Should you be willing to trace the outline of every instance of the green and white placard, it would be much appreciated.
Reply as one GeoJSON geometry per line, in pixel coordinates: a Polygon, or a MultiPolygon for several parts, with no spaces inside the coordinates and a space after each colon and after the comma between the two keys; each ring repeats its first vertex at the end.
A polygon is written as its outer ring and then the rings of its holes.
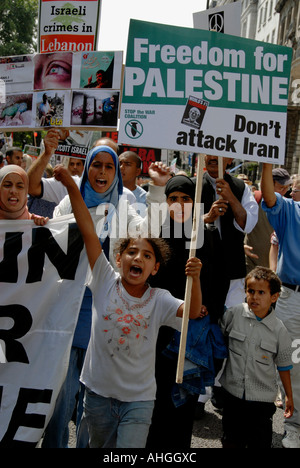
{"type": "Polygon", "coordinates": [[[209,31],[131,20],[130,24],[119,129],[119,143],[195,152],[279,164],[284,163],[285,147],[286,118],[292,50],[290,48],[209,31]]]}

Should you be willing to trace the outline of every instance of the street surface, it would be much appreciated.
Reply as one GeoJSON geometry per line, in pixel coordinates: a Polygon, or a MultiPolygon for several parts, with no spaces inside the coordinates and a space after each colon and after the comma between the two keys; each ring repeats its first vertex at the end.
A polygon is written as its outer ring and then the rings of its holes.
{"type": "MultiPolygon", "coordinates": [[[[205,414],[203,418],[195,422],[194,427],[191,448],[223,448],[220,440],[222,435],[222,416],[219,410],[214,408],[209,400],[205,405],[205,414]]],[[[283,435],[283,409],[277,409],[273,419],[273,444],[274,448],[282,448],[281,442],[283,435]]]]}
{"type": "MultiPolygon", "coordinates": [[[[209,400],[205,406],[205,414],[202,419],[195,421],[194,426],[191,448],[223,448],[220,441],[222,434],[222,416],[219,410],[216,410],[209,400]]],[[[283,435],[283,409],[277,409],[273,419],[273,444],[274,448],[282,448],[281,442],[283,435]]],[[[75,432],[73,423],[70,423],[70,433],[69,448],[75,448],[76,444],[75,432]]]]}

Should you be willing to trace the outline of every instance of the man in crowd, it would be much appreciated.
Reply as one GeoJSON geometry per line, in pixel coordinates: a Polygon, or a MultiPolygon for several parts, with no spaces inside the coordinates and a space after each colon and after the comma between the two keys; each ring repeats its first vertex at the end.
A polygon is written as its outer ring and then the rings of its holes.
{"type": "MultiPolygon", "coordinates": [[[[265,212],[262,208],[262,194],[261,190],[254,191],[254,195],[259,207],[258,221],[255,227],[245,238],[245,247],[246,257],[247,273],[252,270],[256,266],[262,266],[269,267],[275,271],[277,267],[273,268],[273,264],[277,264],[278,246],[278,242],[274,243],[274,239],[276,238],[276,234],[271,235],[274,231],[268,220],[265,212]]],[[[285,196],[289,189],[292,181],[288,172],[282,168],[277,168],[272,170],[272,174],[274,186],[274,191],[279,193],[283,196],[285,196]]]]}
{"type": "Polygon", "coordinates": [[[211,224],[218,228],[223,248],[223,252],[224,258],[221,267],[224,271],[224,275],[230,280],[230,285],[226,300],[226,306],[230,307],[244,301],[244,286],[243,282],[246,275],[246,268],[244,250],[244,238],[245,234],[251,232],[257,223],[258,217],[258,206],[249,187],[241,180],[228,174],[226,170],[233,162],[233,158],[220,158],[216,156],[206,155],[205,160],[206,171],[203,178],[203,184],[201,201],[204,205],[204,223],[211,224]],[[219,178],[219,162],[223,163],[222,178],[219,178]]]}
{"type": "Polygon", "coordinates": [[[6,150],[6,158],[7,164],[13,164],[21,166],[23,158],[23,152],[21,148],[17,147],[11,147],[6,150]]]}
{"type": "MultiPolygon", "coordinates": [[[[213,317],[220,317],[224,310],[224,303],[228,308],[244,301],[244,279],[246,275],[246,266],[244,248],[244,234],[251,232],[258,220],[258,206],[248,185],[242,180],[232,176],[225,171],[233,164],[233,158],[222,158],[212,155],[205,155],[205,171],[203,181],[201,201],[204,205],[204,222],[210,230],[215,230],[215,236],[213,241],[220,254],[219,264],[223,274],[223,284],[217,286],[220,299],[218,303],[219,310],[207,310],[213,317]],[[219,178],[219,164],[222,164],[221,176],[219,178]]],[[[223,405],[223,393],[218,381],[219,375],[217,375],[212,394],[212,402],[215,407],[221,409],[223,405]]],[[[201,417],[207,397],[200,396],[197,411],[197,417],[201,417]]]]}
{"type": "Polygon", "coordinates": [[[286,195],[292,183],[292,180],[287,170],[283,168],[274,168],[272,171],[272,175],[274,183],[274,191],[284,196],[286,195]]]}
{"type": "MultiPolygon", "coordinates": [[[[263,202],[262,207],[266,211],[269,221],[275,230],[279,241],[279,249],[277,267],[277,273],[282,282],[282,292],[277,302],[275,311],[277,315],[283,322],[289,332],[295,346],[299,343],[300,333],[300,223],[300,202],[284,197],[280,194],[275,192],[272,174],[272,165],[264,163],[263,168],[261,186],[263,197],[263,202]]],[[[294,403],[294,412],[292,417],[285,420],[285,433],[282,443],[284,448],[300,448],[300,364],[297,358],[297,348],[295,353],[296,359],[293,359],[293,368],[291,371],[291,379],[294,403]]],[[[294,191],[298,189],[293,186],[294,191]]]]}
{"type": "Polygon", "coordinates": [[[123,185],[127,188],[132,191],[135,196],[138,203],[142,203],[146,204],[146,196],[147,192],[142,188],[136,184],[136,179],[141,173],[141,169],[142,163],[141,159],[135,152],[131,151],[124,151],[119,157],[120,166],[121,170],[123,185]]]}
{"type": "Polygon", "coordinates": [[[85,161],[82,159],[78,158],[66,157],[67,161],[66,162],[67,168],[71,175],[81,177],[82,173],[83,173],[85,161]]]}

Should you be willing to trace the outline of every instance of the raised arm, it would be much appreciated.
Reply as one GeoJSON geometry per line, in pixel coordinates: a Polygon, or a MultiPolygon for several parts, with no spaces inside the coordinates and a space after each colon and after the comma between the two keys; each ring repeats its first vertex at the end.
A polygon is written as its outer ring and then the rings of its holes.
{"type": "Polygon", "coordinates": [[[49,162],[51,157],[58,145],[59,137],[59,131],[55,129],[50,129],[47,134],[44,140],[45,148],[44,152],[37,158],[30,167],[28,171],[29,185],[28,193],[32,196],[40,196],[42,191],[41,182],[46,167],[49,162]]]}
{"type": "MultiPolygon", "coordinates": [[[[185,271],[186,275],[191,277],[192,279],[191,297],[190,306],[189,317],[192,319],[198,318],[203,316],[202,311],[202,293],[200,279],[200,274],[202,267],[202,263],[199,259],[195,257],[190,257],[187,262],[185,271]]],[[[183,314],[183,310],[184,306],[183,305],[179,307],[177,312],[177,316],[181,317],[183,314]]]]}
{"type": "Polygon", "coordinates": [[[149,168],[148,173],[151,178],[151,182],[149,184],[149,189],[146,197],[147,199],[147,204],[146,215],[142,217],[138,215],[134,207],[129,206],[128,213],[128,224],[127,228],[129,235],[133,237],[137,234],[146,237],[150,235],[153,237],[159,237],[162,224],[165,218],[167,211],[166,206],[165,185],[170,177],[170,169],[166,165],[159,161],[151,164],[149,168]]]}
{"type": "Polygon", "coordinates": [[[262,173],[261,184],[262,195],[265,202],[268,208],[275,206],[277,199],[275,194],[273,178],[272,173],[272,165],[269,163],[263,163],[262,173]]]}
{"type": "Polygon", "coordinates": [[[66,168],[62,166],[56,166],[54,169],[54,177],[62,183],[67,188],[74,215],[79,229],[82,235],[85,245],[91,269],[92,270],[97,259],[102,252],[101,244],[95,230],[93,221],[89,211],[76,184],[66,168]]]}

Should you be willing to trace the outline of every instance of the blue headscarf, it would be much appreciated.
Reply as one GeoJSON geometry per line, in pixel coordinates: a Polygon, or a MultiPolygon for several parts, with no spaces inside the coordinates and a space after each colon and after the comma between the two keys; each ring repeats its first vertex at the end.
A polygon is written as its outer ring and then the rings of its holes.
{"type": "Polygon", "coordinates": [[[87,156],[85,165],[80,185],[80,191],[85,202],[88,208],[95,207],[102,203],[110,203],[116,207],[118,203],[120,195],[123,193],[123,189],[122,176],[121,176],[119,160],[117,155],[113,149],[107,146],[97,146],[90,150],[87,156]],[[91,165],[95,157],[99,152],[105,152],[109,153],[112,157],[115,167],[115,176],[113,181],[109,188],[103,193],[99,193],[94,190],[91,186],[88,179],[88,172],[91,165]]]}
{"type": "Polygon", "coordinates": [[[104,203],[110,205],[104,226],[103,227],[101,233],[98,233],[99,238],[107,258],[109,258],[109,244],[105,241],[108,237],[111,227],[112,219],[118,204],[119,198],[123,192],[123,185],[118,156],[112,148],[102,145],[104,146],[97,146],[90,150],[87,156],[85,165],[80,184],[80,191],[85,202],[88,208],[95,207],[104,203]],[[95,157],[99,152],[105,152],[111,154],[115,167],[115,176],[113,181],[109,188],[103,193],[98,193],[92,188],[88,179],[88,175],[89,169],[95,157]]]}

